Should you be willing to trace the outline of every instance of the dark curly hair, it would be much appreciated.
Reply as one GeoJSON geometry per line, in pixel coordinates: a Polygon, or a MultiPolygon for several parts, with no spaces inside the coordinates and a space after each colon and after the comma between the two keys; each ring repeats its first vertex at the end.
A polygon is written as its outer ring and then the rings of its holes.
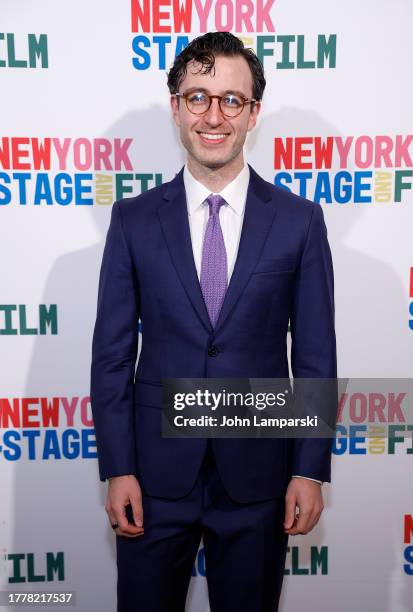
{"type": "Polygon", "coordinates": [[[199,72],[202,74],[206,74],[210,73],[214,66],[216,56],[236,56],[240,55],[245,58],[251,71],[253,83],[253,90],[252,97],[258,100],[262,99],[266,83],[262,64],[252,49],[246,48],[241,40],[229,32],[209,32],[194,39],[189,44],[176,58],[171,68],[168,73],[167,85],[171,94],[177,93],[182,82],[186,75],[188,62],[193,60],[201,64],[199,72]]]}

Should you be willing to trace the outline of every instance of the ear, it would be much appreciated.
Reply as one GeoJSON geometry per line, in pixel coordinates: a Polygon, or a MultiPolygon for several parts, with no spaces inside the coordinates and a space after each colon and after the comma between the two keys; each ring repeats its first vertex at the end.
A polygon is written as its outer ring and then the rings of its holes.
{"type": "Polygon", "coordinates": [[[250,131],[255,127],[259,113],[261,109],[261,101],[256,101],[258,102],[255,102],[249,116],[248,122],[248,126],[247,130],[250,131]]]}
{"type": "Polygon", "coordinates": [[[179,106],[179,102],[177,97],[171,94],[170,98],[170,102],[172,113],[173,119],[175,123],[178,127],[180,127],[179,106]]]}

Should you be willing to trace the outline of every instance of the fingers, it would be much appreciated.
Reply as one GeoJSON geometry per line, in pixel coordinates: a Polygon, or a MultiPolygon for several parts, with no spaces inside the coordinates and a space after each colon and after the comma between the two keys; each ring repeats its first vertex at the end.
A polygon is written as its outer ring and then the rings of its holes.
{"type": "Polygon", "coordinates": [[[123,476],[119,477],[115,477],[109,482],[108,493],[105,508],[109,518],[111,525],[115,524],[119,525],[114,530],[116,534],[128,537],[137,537],[144,534],[143,523],[142,494],[138,480],[133,476],[123,476]]]}
{"type": "MultiPolygon", "coordinates": [[[[115,520],[113,522],[118,524],[120,526],[114,530],[117,534],[129,537],[136,537],[143,534],[144,530],[142,526],[138,526],[133,524],[128,518],[127,514],[127,507],[123,505],[120,506],[112,507],[112,512],[114,515],[115,520]]],[[[128,517],[132,520],[132,516],[128,517]]]]}
{"type": "Polygon", "coordinates": [[[307,534],[312,531],[312,530],[318,522],[322,512],[304,512],[300,511],[296,524],[291,529],[287,529],[284,531],[290,535],[307,534]]]}
{"type": "Polygon", "coordinates": [[[296,516],[296,496],[292,494],[287,494],[286,499],[285,508],[285,512],[284,529],[287,530],[292,528],[294,524],[296,516]]]}
{"type": "Polygon", "coordinates": [[[323,509],[323,503],[321,489],[318,484],[314,485],[307,482],[300,482],[297,480],[289,486],[285,500],[286,504],[286,508],[284,526],[284,532],[290,535],[307,534],[313,529],[319,520],[323,509]],[[296,510],[298,507],[298,514],[296,517],[296,510]]]}
{"type": "Polygon", "coordinates": [[[295,526],[290,530],[290,535],[303,534],[308,533],[311,529],[311,521],[312,523],[311,514],[311,510],[307,508],[308,509],[299,509],[298,519],[295,526]]]}
{"type": "Polygon", "coordinates": [[[313,508],[311,509],[300,509],[297,518],[296,522],[289,528],[285,528],[285,532],[291,535],[306,534],[310,532],[315,526],[319,520],[322,510],[318,511],[313,508]]]}
{"type": "Polygon", "coordinates": [[[135,496],[131,496],[131,503],[132,515],[133,521],[137,527],[143,527],[143,512],[142,501],[140,496],[135,496]]]}

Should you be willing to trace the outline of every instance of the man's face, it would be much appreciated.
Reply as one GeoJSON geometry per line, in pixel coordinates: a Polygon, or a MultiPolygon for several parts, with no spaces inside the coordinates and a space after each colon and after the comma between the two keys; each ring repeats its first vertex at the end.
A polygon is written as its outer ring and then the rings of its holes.
{"type": "MultiPolygon", "coordinates": [[[[238,158],[242,158],[242,151],[247,133],[255,126],[261,103],[255,103],[251,112],[251,104],[246,104],[240,114],[236,117],[225,117],[219,108],[218,99],[214,98],[208,111],[202,115],[195,115],[189,111],[183,98],[178,101],[175,96],[171,96],[171,104],[174,121],[180,129],[181,140],[188,153],[188,158],[192,157],[198,164],[208,168],[217,168],[225,166],[238,158]],[[208,140],[208,134],[223,135],[220,139],[208,140]]],[[[229,57],[223,56],[215,56],[215,69],[206,75],[198,72],[200,66],[192,61],[187,64],[187,73],[179,88],[179,93],[185,93],[194,88],[199,88],[210,95],[223,95],[228,92],[239,92],[246,98],[251,98],[253,85],[251,72],[247,62],[242,56],[229,57]]]]}

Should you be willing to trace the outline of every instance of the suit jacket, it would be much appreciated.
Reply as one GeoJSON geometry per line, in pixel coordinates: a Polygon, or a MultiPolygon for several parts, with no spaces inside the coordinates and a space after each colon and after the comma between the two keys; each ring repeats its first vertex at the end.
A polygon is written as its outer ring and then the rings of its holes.
{"type": "MultiPolygon", "coordinates": [[[[183,179],[183,167],[174,179],[137,196],[114,202],[100,273],[96,322],[93,337],[91,377],[91,396],[101,480],[118,475],[135,474],[147,494],[176,499],[188,493],[196,480],[206,447],[206,439],[163,439],[161,432],[162,378],[288,378],[287,337],[289,322],[291,334],[291,369],[294,377],[327,378],[336,376],[336,349],[334,323],[333,267],[322,210],[320,206],[277,187],[261,178],[251,166],[244,218],[236,263],[215,329],[211,326],[194,263],[183,179]],[[142,346],[136,370],[139,317],[142,322],[142,346]]],[[[212,440],[217,466],[226,490],[236,501],[249,502],[283,496],[292,473],[324,481],[330,481],[331,439],[227,439],[212,440]]]]}

